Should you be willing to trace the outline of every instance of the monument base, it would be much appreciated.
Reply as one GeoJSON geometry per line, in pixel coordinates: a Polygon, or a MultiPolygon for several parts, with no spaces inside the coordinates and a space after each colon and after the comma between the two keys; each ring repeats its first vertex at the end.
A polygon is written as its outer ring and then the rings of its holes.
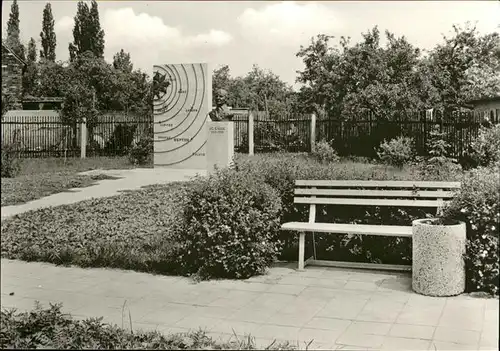
{"type": "Polygon", "coordinates": [[[213,122],[207,122],[208,130],[208,134],[206,151],[207,161],[207,171],[209,174],[214,172],[216,168],[219,169],[229,167],[234,158],[234,123],[231,121],[223,121],[213,122]]]}

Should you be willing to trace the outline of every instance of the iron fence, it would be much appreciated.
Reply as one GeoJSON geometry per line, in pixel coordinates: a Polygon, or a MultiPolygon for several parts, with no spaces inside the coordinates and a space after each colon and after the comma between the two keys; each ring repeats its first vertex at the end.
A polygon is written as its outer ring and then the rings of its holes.
{"type": "MultiPolygon", "coordinates": [[[[2,135],[2,144],[7,143],[12,144],[21,158],[52,157],[79,157],[81,152],[81,127],[79,123],[68,124],[63,122],[57,111],[43,110],[20,110],[7,112],[1,123],[2,135]]],[[[143,117],[117,112],[104,112],[96,120],[86,124],[87,128],[86,153],[87,157],[104,156],[122,156],[127,154],[131,146],[142,138],[153,136],[153,117],[143,117]]]]}
{"type": "Polygon", "coordinates": [[[371,157],[375,156],[376,150],[381,142],[400,136],[404,136],[413,138],[415,149],[418,155],[428,155],[428,141],[433,128],[444,134],[444,138],[450,145],[449,155],[457,158],[465,155],[469,151],[472,141],[477,137],[480,127],[485,121],[487,115],[490,124],[500,123],[500,110],[486,112],[480,111],[456,111],[444,113],[438,111],[431,114],[425,111],[406,112],[395,115],[393,120],[389,120],[375,117],[373,113],[367,113],[356,119],[343,120],[337,119],[317,120],[316,135],[316,140],[326,140],[342,155],[364,156],[371,157]]]}
{"type": "MultiPolygon", "coordinates": [[[[500,109],[484,112],[455,112],[445,113],[435,112],[431,114],[425,111],[409,112],[394,114],[392,119],[385,119],[368,112],[353,118],[320,119],[316,121],[315,141],[325,140],[331,144],[340,155],[367,156],[375,156],[376,150],[380,143],[398,136],[413,137],[416,152],[421,155],[427,155],[427,144],[431,131],[436,128],[445,133],[445,137],[451,147],[450,154],[455,157],[460,157],[467,153],[473,140],[477,137],[479,129],[487,116],[491,124],[500,123],[500,109]]],[[[22,157],[79,157],[81,148],[81,135],[80,124],[74,123],[70,125],[63,123],[57,111],[43,110],[21,110],[7,112],[2,121],[1,126],[2,143],[12,143],[22,157]]],[[[104,112],[95,121],[87,124],[87,156],[119,156],[126,155],[130,147],[142,138],[153,138],[154,120],[153,115],[144,117],[120,112],[104,112]]],[[[311,118],[307,115],[299,115],[287,120],[270,120],[264,112],[254,112],[254,152],[286,151],[291,152],[311,152],[311,118]]],[[[234,139],[235,152],[248,152],[248,111],[242,111],[233,118],[235,134],[234,139]]]]}
{"type": "MultiPolygon", "coordinates": [[[[301,115],[293,116],[286,120],[278,120],[270,119],[266,113],[262,111],[252,111],[254,118],[254,127],[253,131],[254,137],[254,152],[272,152],[277,151],[300,152],[310,152],[311,123],[309,115],[301,115]]],[[[242,152],[248,152],[248,117],[233,119],[235,123],[235,134],[239,134],[235,139],[235,151],[242,152]]]]}
{"type": "Polygon", "coordinates": [[[16,111],[8,111],[4,117],[1,124],[2,134],[2,145],[7,144],[11,144],[18,153],[19,157],[26,158],[49,157],[56,157],[61,156],[74,157],[80,154],[79,142],[80,126],[76,124],[72,125],[63,124],[57,111],[31,111],[20,110],[16,111]]]}
{"type": "Polygon", "coordinates": [[[143,138],[148,138],[153,139],[154,125],[154,120],[153,115],[147,116],[140,116],[117,112],[108,112],[101,115],[95,123],[87,123],[87,157],[104,156],[126,156],[132,146],[143,138]]]}

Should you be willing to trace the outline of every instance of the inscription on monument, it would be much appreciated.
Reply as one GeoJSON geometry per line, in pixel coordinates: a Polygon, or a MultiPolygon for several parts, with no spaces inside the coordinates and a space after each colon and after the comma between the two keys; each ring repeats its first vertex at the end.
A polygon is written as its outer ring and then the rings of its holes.
{"type": "Polygon", "coordinates": [[[207,129],[206,124],[209,120],[208,116],[211,106],[211,73],[208,69],[207,64],[165,64],[154,66],[153,94],[154,98],[153,104],[154,116],[154,163],[155,167],[163,167],[193,169],[206,169],[206,158],[205,151],[207,139],[207,129]]]}
{"type": "Polygon", "coordinates": [[[232,121],[217,121],[215,122],[209,122],[208,127],[209,134],[207,144],[207,153],[208,171],[211,172],[216,168],[221,168],[228,167],[234,159],[234,126],[232,121]]]}

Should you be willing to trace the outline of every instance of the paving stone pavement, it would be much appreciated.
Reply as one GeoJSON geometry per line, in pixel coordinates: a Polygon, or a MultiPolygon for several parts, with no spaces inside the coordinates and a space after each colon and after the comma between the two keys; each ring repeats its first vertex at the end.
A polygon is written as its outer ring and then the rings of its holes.
{"type": "Polygon", "coordinates": [[[74,203],[92,198],[108,197],[116,195],[123,191],[137,189],[149,185],[189,180],[197,174],[204,175],[207,171],[196,170],[192,170],[157,168],[153,169],[143,168],[120,170],[95,170],[79,173],[82,174],[105,174],[117,177],[121,179],[105,180],[98,181],[95,185],[89,187],[69,189],[67,192],[58,193],[20,205],[5,206],[1,207],[1,217],[2,219],[31,210],[74,203]]]}
{"type": "Polygon", "coordinates": [[[312,340],[309,349],[352,350],[498,350],[499,299],[478,298],[467,295],[444,298],[425,297],[411,291],[411,275],[406,273],[311,267],[302,272],[296,271],[293,264],[278,264],[269,270],[268,274],[241,281],[223,280],[196,283],[185,277],[165,276],[110,269],[86,269],[1,259],[1,306],[26,310],[32,308],[36,299],[47,307],[49,302],[63,302],[63,310],[78,318],[103,316],[105,321],[129,328],[129,312],[133,329],[154,330],[165,332],[183,332],[199,328],[206,329],[212,337],[226,339],[252,334],[258,346],[267,346],[274,340],[295,342],[302,350],[312,340]]]}

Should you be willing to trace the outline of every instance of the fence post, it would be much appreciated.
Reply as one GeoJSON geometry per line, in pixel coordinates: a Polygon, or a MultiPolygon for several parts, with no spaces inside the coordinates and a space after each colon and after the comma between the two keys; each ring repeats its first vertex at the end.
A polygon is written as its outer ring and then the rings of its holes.
{"type": "Polygon", "coordinates": [[[310,147],[311,151],[313,151],[316,140],[316,115],[317,114],[313,113],[311,115],[311,123],[310,134],[311,132],[310,139],[310,147]]]}
{"type": "Polygon", "coordinates": [[[81,141],[80,139],[81,152],[81,156],[79,156],[83,159],[86,158],[86,151],[87,139],[87,135],[86,118],[83,118],[83,120],[80,125],[80,129],[81,133],[80,132],[81,141]]]}
{"type": "Polygon", "coordinates": [[[252,111],[250,111],[248,118],[248,126],[247,130],[248,140],[248,154],[251,156],[255,155],[254,154],[254,115],[252,111]]]}

